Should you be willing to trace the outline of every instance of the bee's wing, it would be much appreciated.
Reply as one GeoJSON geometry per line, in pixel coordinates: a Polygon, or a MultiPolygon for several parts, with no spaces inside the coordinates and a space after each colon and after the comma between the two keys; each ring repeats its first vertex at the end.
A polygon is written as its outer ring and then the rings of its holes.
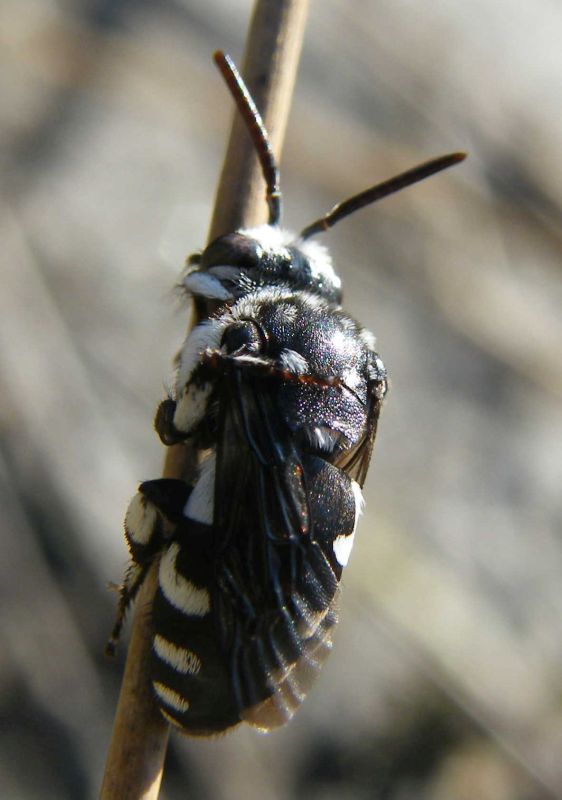
{"type": "Polygon", "coordinates": [[[310,637],[301,639],[302,652],[298,659],[281,673],[272,670],[269,682],[272,693],[268,698],[244,710],[240,715],[246,722],[264,731],[283,725],[290,719],[304,698],[316,678],[320,668],[332,649],[332,632],[337,620],[337,593],[322,619],[310,637]]]}
{"type": "Polygon", "coordinates": [[[338,466],[342,469],[362,487],[366,479],[376,435],[379,418],[383,400],[387,390],[387,384],[386,379],[372,381],[368,400],[367,417],[367,424],[365,432],[358,444],[338,461],[338,466]]]}
{"type": "MultiPolygon", "coordinates": [[[[300,455],[276,407],[269,381],[235,371],[225,383],[220,406],[215,493],[215,589],[214,606],[224,651],[230,660],[231,679],[242,719],[265,730],[285,723],[297,709],[331,647],[331,634],[337,619],[335,598],[341,569],[333,557],[330,524],[326,525],[322,482],[328,469],[335,473],[336,480],[350,480],[334,466],[314,457],[300,455]]],[[[337,524],[349,528],[354,526],[354,500],[343,507],[337,501],[337,524]]]]}

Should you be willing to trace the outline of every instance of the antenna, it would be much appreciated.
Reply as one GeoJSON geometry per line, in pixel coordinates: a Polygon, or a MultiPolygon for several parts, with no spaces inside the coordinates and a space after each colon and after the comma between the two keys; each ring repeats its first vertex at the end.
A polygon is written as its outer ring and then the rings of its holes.
{"type": "Polygon", "coordinates": [[[336,205],[324,216],[304,228],[300,235],[300,239],[304,240],[316,234],[327,230],[342,219],[360,209],[385,197],[462,161],[466,158],[466,153],[453,153],[426,162],[383,182],[376,185],[336,205]]]}
{"type": "Polygon", "coordinates": [[[281,207],[282,199],[279,182],[279,171],[266,129],[260,114],[245,84],[232,59],[222,51],[215,51],[213,58],[229,89],[239,111],[246,125],[258,157],[266,184],[266,198],[269,210],[269,225],[278,226],[281,218],[281,207]]]}

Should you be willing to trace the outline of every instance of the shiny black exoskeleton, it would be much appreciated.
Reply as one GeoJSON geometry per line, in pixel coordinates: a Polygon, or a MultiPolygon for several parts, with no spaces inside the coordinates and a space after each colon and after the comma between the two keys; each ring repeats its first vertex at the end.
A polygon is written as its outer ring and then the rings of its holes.
{"type": "Polygon", "coordinates": [[[194,735],[216,734],[244,721],[266,731],[286,722],[301,702],[331,646],[339,579],[348,559],[362,505],[361,489],[367,473],[379,415],[387,385],[385,368],[374,348],[374,337],[340,309],[341,286],[326,248],[309,239],[356,209],[461,159],[457,154],[438,159],[349,199],[295,236],[279,228],[280,198],[277,169],[259,115],[232,63],[221,53],[214,56],[250,129],[266,178],[270,223],[217,238],[200,255],[191,257],[181,283],[203,318],[188,335],[178,355],[173,390],[157,411],[155,427],[165,445],[186,444],[195,458],[195,475],[181,479],[161,479],[142,483],[127,512],[124,529],[133,560],[122,585],[119,614],[108,649],[114,649],[126,611],[155,557],[160,559],[158,587],[151,611],[153,630],[151,679],[154,694],[164,716],[182,731],[194,735]]]}
{"type": "Polygon", "coordinates": [[[127,515],[127,536],[134,544],[155,539],[145,528],[145,515],[154,513],[173,529],[169,539],[161,538],[160,583],[153,614],[158,646],[154,651],[153,682],[162,711],[175,724],[192,734],[207,734],[225,729],[243,720],[263,729],[273,728],[291,717],[330,648],[338,582],[349,555],[362,502],[360,485],[364,482],[386,383],[385,369],[373,346],[373,337],[337,307],[316,294],[282,285],[244,290],[245,275],[242,269],[231,292],[240,299],[222,306],[215,316],[194,328],[180,351],[174,395],[162,404],[156,426],[165,443],[188,442],[200,454],[201,466],[196,484],[182,495],[181,481],[145,483],[127,515]],[[185,658],[197,659],[198,671],[179,672],[169,649],[185,658]]]}

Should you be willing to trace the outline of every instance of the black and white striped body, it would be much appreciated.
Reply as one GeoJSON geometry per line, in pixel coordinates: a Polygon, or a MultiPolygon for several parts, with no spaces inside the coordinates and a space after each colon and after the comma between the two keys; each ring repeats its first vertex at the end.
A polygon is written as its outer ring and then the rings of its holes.
{"type": "Polygon", "coordinates": [[[198,322],[179,351],[173,392],[158,408],[154,425],[164,445],[187,445],[196,467],[193,480],[163,479],[142,483],[127,512],[124,528],[132,559],[121,590],[117,619],[107,649],[113,653],[127,611],[154,559],[159,559],[159,583],[151,612],[153,629],[151,679],[155,697],[165,717],[187,734],[208,735],[226,730],[243,721],[267,731],[287,721],[303,699],[331,645],[339,581],[350,552],[362,503],[361,490],[368,470],[380,410],[386,390],[386,370],[374,347],[374,337],[341,311],[341,284],[326,248],[310,239],[358,210],[462,160],[465,154],[455,153],[429,161],[346,199],[294,236],[281,228],[281,196],[278,167],[261,116],[232,60],[219,50],[214,56],[253,142],[265,182],[269,224],[221,235],[189,260],[180,285],[193,301],[198,322]]]}
{"type": "MultiPolygon", "coordinates": [[[[236,550],[217,562],[211,548],[212,528],[185,518],[172,539],[163,545],[159,571],[159,584],[152,611],[154,634],[151,672],[154,692],[163,714],[173,723],[193,735],[207,735],[225,730],[244,719],[259,728],[269,729],[285,722],[298,706],[331,646],[331,629],[336,621],[335,599],[341,567],[333,551],[330,565],[321,547],[313,547],[305,559],[306,571],[299,587],[281,588],[282,600],[273,597],[268,605],[260,594],[249,590],[246,597],[238,597],[236,604],[214,595],[227,588],[214,573],[227,564],[233,565],[239,561],[236,550]],[[226,612],[235,616],[238,603],[247,603],[247,609],[242,609],[240,625],[256,629],[239,634],[245,660],[252,665],[251,671],[242,663],[234,668],[231,659],[237,633],[231,631],[231,641],[221,646],[221,624],[215,615],[226,612]],[[243,685],[238,691],[232,679],[234,673],[243,685]]],[[[338,505],[338,524],[342,538],[352,539],[356,520],[355,498],[345,493],[345,505],[338,505]]],[[[333,467],[312,459],[307,473],[316,496],[321,496],[323,480],[334,481],[333,467]]],[[[313,513],[317,536],[331,540],[330,529],[335,520],[327,518],[325,509],[314,508],[313,513]]],[[[152,487],[147,483],[133,502],[137,504],[152,487]]],[[[126,528],[132,544],[138,531],[126,528]]],[[[250,518],[247,529],[248,538],[254,533],[250,518]]],[[[290,556],[286,555],[286,572],[290,570],[290,556]]]]}
{"type": "Polygon", "coordinates": [[[331,646],[332,631],[337,619],[336,599],[341,572],[348,560],[362,503],[360,486],[365,477],[386,382],[384,366],[374,350],[372,337],[330,300],[339,284],[328,264],[305,267],[314,284],[308,289],[293,286],[281,276],[274,286],[260,285],[240,266],[218,268],[207,278],[207,267],[190,271],[189,288],[205,287],[206,297],[217,303],[218,311],[193,329],[179,352],[173,394],[159,408],[155,426],[165,444],[188,442],[199,456],[199,471],[192,487],[179,480],[160,479],[142,484],[128,511],[125,526],[133,561],[123,590],[122,609],[135,594],[154,555],[160,556],[158,589],[153,607],[152,682],[156,700],[167,719],[191,735],[211,735],[245,721],[265,731],[286,722],[301,702],[331,646]]]}

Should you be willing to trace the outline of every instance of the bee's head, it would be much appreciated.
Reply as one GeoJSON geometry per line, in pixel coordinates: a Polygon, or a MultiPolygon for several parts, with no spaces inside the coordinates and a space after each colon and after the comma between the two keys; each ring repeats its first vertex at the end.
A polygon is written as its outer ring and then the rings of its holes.
{"type": "Polygon", "coordinates": [[[190,258],[188,271],[183,282],[186,289],[194,295],[218,301],[232,301],[255,289],[265,286],[277,286],[294,290],[308,291],[331,303],[339,305],[341,301],[341,281],[334,271],[330,255],[326,247],[314,241],[302,241],[290,233],[276,226],[267,224],[221,236],[209,244],[201,254],[190,258]]]}

